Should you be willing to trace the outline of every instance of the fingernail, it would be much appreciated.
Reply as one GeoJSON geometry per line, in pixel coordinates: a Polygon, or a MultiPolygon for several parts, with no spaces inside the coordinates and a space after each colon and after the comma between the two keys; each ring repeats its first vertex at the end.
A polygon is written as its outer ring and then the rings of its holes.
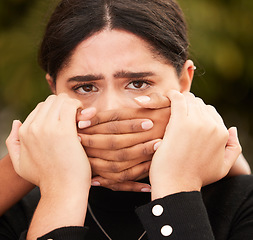
{"type": "Polygon", "coordinates": [[[83,109],[81,112],[82,115],[86,115],[94,112],[95,111],[97,110],[93,107],[88,107],[90,108],[83,109]]]}
{"type": "Polygon", "coordinates": [[[154,151],[156,151],[161,144],[162,141],[160,141],[154,144],[154,151]]]}
{"type": "Polygon", "coordinates": [[[81,142],[81,138],[82,137],[78,136],[79,141],[81,142]]]}
{"type": "Polygon", "coordinates": [[[149,102],[151,100],[150,97],[146,96],[138,96],[140,97],[136,97],[135,99],[140,102],[143,103],[149,102]]]}
{"type": "Polygon", "coordinates": [[[100,182],[96,181],[92,181],[91,184],[93,186],[100,186],[101,185],[100,182]]]}
{"type": "Polygon", "coordinates": [[[85,120],[87,121],[79,121],[78,123],[78,127],[81,129],[88,127],[91,125],[91,121],[89,120],[85,120]]]}
{"type": "Polygon", "coordinates": [[[153,126],[153,122],[150,120],[146,120],[148,121],[145,121],[141,123],[142,129],[147,130],[151,129],[153,126]]]}
{"type": "Polygon", "coordinates": [[[141,189],[141,192],[151,192],[151,188],[150,188],[145,187],[141,189]]]}

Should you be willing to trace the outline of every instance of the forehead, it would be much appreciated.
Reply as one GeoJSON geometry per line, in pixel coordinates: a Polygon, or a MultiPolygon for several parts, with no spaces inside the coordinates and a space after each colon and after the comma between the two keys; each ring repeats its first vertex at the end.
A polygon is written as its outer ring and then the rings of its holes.
{"type": "Polygon", "coordinates": [[[100,71],[104,70],[108,70],[112,68],[112,67],[118,70],[124,66],[128,70],[132,70],[138,68],[155,66],[156,65],[163,64],[168,65],[164,60],[160,58],[158,54],[155,54],[150,45],[146,41],[139,37],[129,32],[121,30],[104,30],[100,32],[93,35],[89,38],[83,41],[76,47],[71,56],[66,67],[76,69],[74,68],[82,67],[86,70],[95,72],[99,69],[100,71]]]}

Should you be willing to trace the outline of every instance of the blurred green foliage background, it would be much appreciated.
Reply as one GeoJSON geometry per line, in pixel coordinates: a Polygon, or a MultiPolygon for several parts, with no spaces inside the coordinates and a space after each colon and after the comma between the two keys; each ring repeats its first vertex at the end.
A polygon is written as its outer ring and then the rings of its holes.
{"type": "MultiPolygon", "coordinates": [[[[245,0],[178,0],[184,12],[189,26],[190,50],[190,56],[194,61],[197,68],[193,85],[192,91],[207,103],[215,106],[224,119],[227,126],[237,126],[241,143],[243,147],[243,152],[249,162],[253,166],[253,51],[253,32],[252,28],[253,20],[253,1],[245,0]]],[[[17,118],[23,120],[36,105],[40,101],[44,100],[50,92],[44,77],[45,73],[40,69],[37,63],[37,51],[46,22],[58,0],[2,0],[0,4],[0,136],[0,158],[4,153],[4,140],[10,130],[12,119],[17,118]]]]}

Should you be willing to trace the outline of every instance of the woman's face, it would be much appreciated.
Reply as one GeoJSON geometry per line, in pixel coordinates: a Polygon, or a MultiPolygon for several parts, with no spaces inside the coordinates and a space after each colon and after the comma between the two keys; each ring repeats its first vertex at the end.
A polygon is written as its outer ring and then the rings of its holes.
{"type": "Polygon", "coordinates": [[[138,107],[133,98],[140,96],[147,95],[154,92],[158,92],[164,95],[171,89],[175,89],[181,91],[189,91],[190,86],[193,73],[192,68],[192,61],[186,62],[182,75],[179,79],[174,68],[159,57],[152,52],[145,41],[135,35],[125,31],[115,30],[105,30],[94,35],[80,43],[74,51],[72,56],[67,64],[58,74],[54,91],[57,94],[64,92],[73,98],[77,98],[82,102],[84,107],[88,107],[92,106],[96,107],[98,112],[100,111],[116,109],[124,107],[138,107]]]}

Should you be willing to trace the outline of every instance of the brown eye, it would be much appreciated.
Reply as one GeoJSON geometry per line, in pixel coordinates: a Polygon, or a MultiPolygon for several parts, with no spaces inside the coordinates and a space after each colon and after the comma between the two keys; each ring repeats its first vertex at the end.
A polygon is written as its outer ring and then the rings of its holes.
{"type": "Polygon", "coordinates": [[[132,82],[128,84],[127,88],[129,89],[133,89],[138,90],[138,89],[143,90],[149,87],[150,85],[149,83],[145,81],[140,80],[138,81],[132,81],[132,82]]]}
{"type": "Polygon", "coordinates": [[[133,86],[136,88],[141,88],[142,87],[144,83],[141,81],[135,81],[134,83],[133,81],[133,86]]]}
{"type": "Polygon", "coordinates": [[[85,94],[93,92],[97,92],[98,91],[97,87],[96,87],[92,84],[84,84],[86,85],[79,86],[79,87],[75,89],[75,91],[81,94],[85,94]]]}
{"type": "Polygon", "coordinates": [[[93,85],[87,85],[80,87],[84,90],[83,91],[87,92],[91,92],[93,89],[93,85]]]}

